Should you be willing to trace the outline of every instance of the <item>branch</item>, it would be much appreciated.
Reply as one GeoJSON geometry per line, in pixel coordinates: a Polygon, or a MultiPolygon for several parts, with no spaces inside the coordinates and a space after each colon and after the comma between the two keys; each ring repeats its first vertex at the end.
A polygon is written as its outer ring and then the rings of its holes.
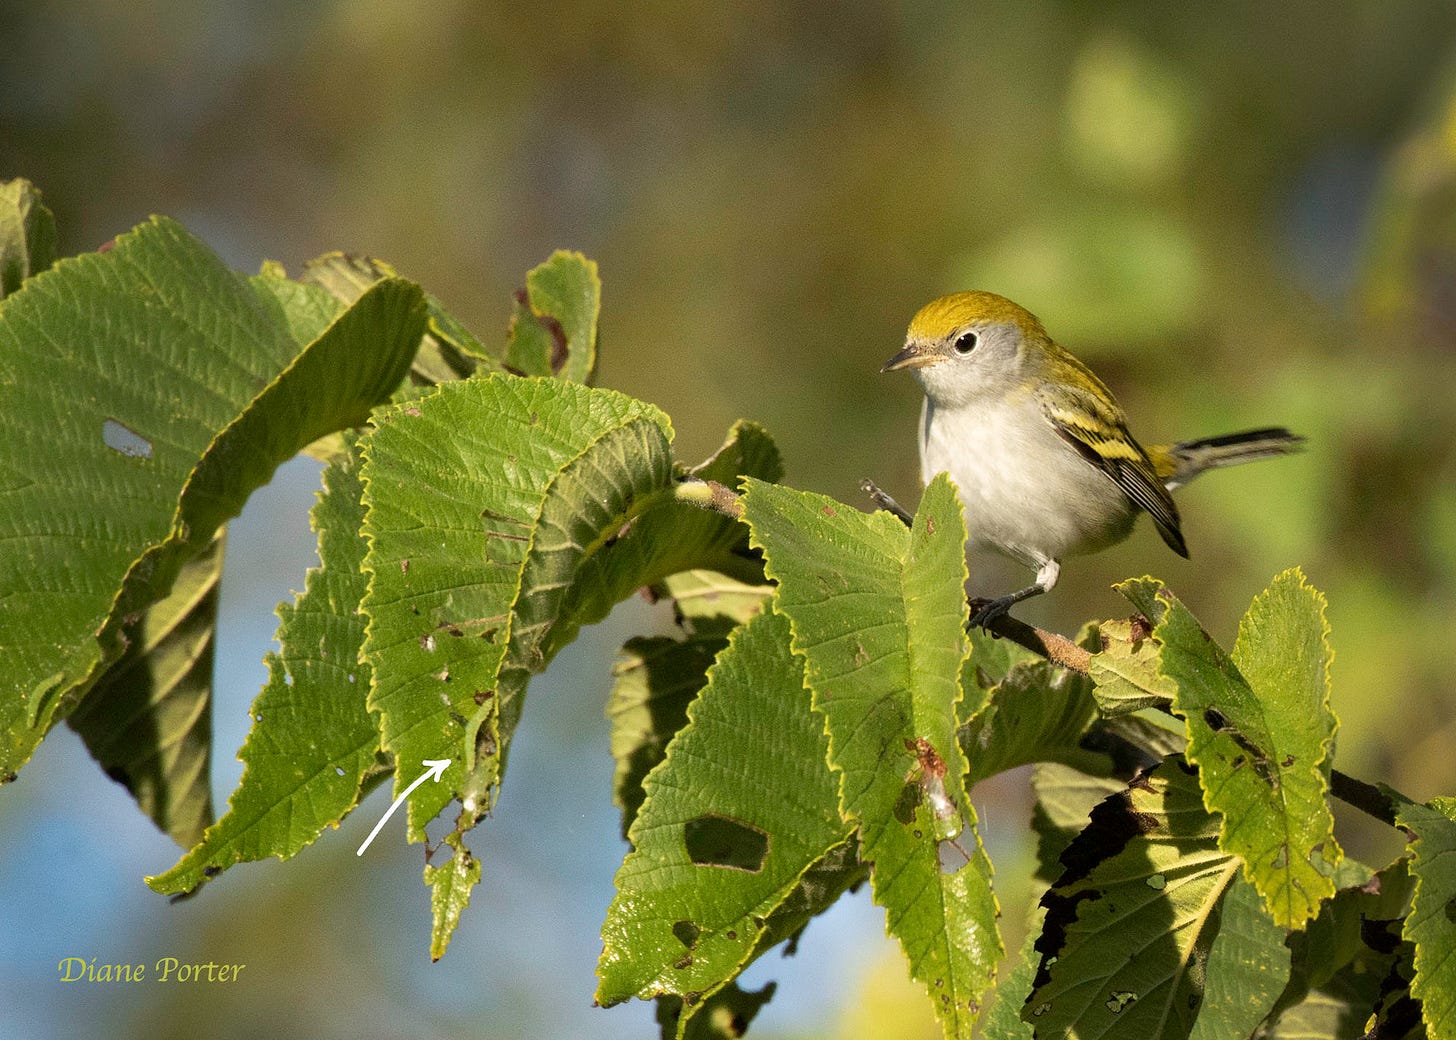
{"type": "Polygon", "coordinates": [[[996,618],[986,628],[994,635],[1008,639],[1060,666],[1084,676],[1090,676],[1090,652],[1060,634],[1032,626],[1007,614],[996,618]]]}
{"type": "Polygon", "coordinates": [[[907,527],[913,525],[913,516],[901,506],[894,498],[884,491],[872,480],[865,478],[860,483],[861,490],[867,494],[879,508],[890,512],[903,522],[907,527]]]}
{"type": "Polygon", "coordinates": [[[1352,777],[1332,768],[1330,780],[1331,793],[1346,804],[1392,827],[1396,826],[1396,804],[1387,793],[1376,786],[1352,777]]]}

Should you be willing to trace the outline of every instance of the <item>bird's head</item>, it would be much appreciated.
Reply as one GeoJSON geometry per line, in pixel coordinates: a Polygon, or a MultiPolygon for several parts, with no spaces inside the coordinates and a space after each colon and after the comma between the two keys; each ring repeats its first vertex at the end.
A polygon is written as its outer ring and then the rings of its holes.
{"type": "Polygon", "coordinates": [[[965,404],[987,393],[1004,394],[1024,381],[1026,370],[1045,356],[1051,345],[1047,333],[1034,315],[1005,297],[985,291],[966,291],[942,297],[924,306],[911,320],[904,348],[887,361],[880,371],[912,370],[933,402],[945,406],[965,404]]]}

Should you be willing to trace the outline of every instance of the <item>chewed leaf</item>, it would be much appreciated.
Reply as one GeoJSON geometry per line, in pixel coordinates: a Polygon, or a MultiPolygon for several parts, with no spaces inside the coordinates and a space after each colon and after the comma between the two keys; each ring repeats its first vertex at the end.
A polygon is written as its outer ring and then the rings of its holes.
{"type": "Polygon", "coordinates": [[[317,839],[326,827],[335,827],[356,804],[364,784],[378,769],[379,725],[365,705],[371,672],[359,658],[365,624],[357,609],[367,584],[361,566],[365,546],[359,534],[363,519],[358,455],[352,451],[324,471],[324,490],[311,516],[319,537],[320,567],[309,571],[304,591],[293,605],[280,604],[279,653],[268,657],[269,680],[251,708],[253,726],[239,755],[245,767],[238,789],[230,797],[229,810],[170,871],[147,880],[152,889],[167,894],[190,891],[234,864],[274,856],[286,860],[317,839]]]}
{"type": "Polygon", "coordinates": [[[428,864],[424,869],[424,883],[431,887],[431,901],[433,921],[431,940],[431,959],[436,962],[444,955],[463,912],[468,905],[474,886],[480,882],[482,866],[465,845],[459,833],[451,832],[444,840],[453,853],[449,862],[439,865],[428,864]]]}
{"type": "Polygon", "coordinates": [[[363,608],[370,619],[365,655],[376,668],[370,705],[382,715],[385,748],[399,760],[451,759],[442,784],[419,790],[409,802],[409,837],[422,841],[424,825],[458,798],[457,834],[474,827],[492,807],[528,683],[583,626],[598,621],[625,597],[681,571],[702,567],[752,577],[757,566],[742,553],[742,525],[675,500],[670,426],[661,411],[622,395],[561,380],[494,375],[446,384],[422,399],[381,413],[365,450],[369,591],[363,608]]]}
{"type": "MultiPolygon", "coordinates": [[[[452,759],[441,783],[424,786],[410,798],[410,840],[423,840],[423,826],[461,793],[472,801],[466,812],[482,816],[499,775],[499,757],[510,730],[498,724],[503,710],[514,720],[520,706],[500,707],[499,674],[516,628],[539,620],[520,618],[517,599],[534,593],[559,598],[565,591],[522,584],[549,491],[573,465],[594,457],[593,448],[615,437],[655,431],[660,448],[650,457],[615,455],[579,494],[666,483],[665,446],[670,429],[660,411],[620,394],[556,381],[493,376],[445,384],[429,397],[382,412],[365,446],[365,532],[369,545],[363,568],[372,576],[363,608],[369,620],[364,655],[375,671],[369,706],[382,714],[384,747],[400,761],[452,759]],[[480,773],[467,777],[467,756],[479,764],[480,773]]],[[[396,776],[399,791],[413,778],[396,776]]],[[[555,572],[545,584],[559,583],[564,576],[555,572]]]]}
{"type": "Polygon", "coordinates": [[[596,263],[575,252],[557,251],[545,262],[528,272],[526,287],[517,297],[504,364],[527,376],[556,376],[576,382],[590,382],[596,368],[597,326],[601,302],[601,285],[596,263]]]}
{"type": "Polygon", "coordinates": [[[1218,647],[1183,604],[1167,590],[1138,589],[1131,597],[1145,615],[1158,617],[1151,635],[1158,648],[1161,674],[1177,686],[1172,709],[1185,719],[1189,738],[1187,757],[1199,767],[1206,807],[1221,814],[1220,846],[1243,860],[1247,877],[1264,897],[1277,924],[1296,928],[1316,914],[1321,903],[1335,892],[1331,872],[1341,859],[1328,800],[1328,772],[1336,722],[1329,706],[1327,627],[1322,596],[1306,585],[1299,571],[1288,571],[1256,599],[1243,619],[1233,655],[1218,647]]]}
{"type": "Polygon", "coordinates": [[[1134,712],[1148,707],[1165,706],[1171,701],[1177,686],[1159,670],[1160,660],[1157,644],[1151,639],[1153,623],[1140,616],[1130,620],[1104,622],[1098,627],[1102,649],[1090,658],[1090,673],[1095,685],[1094,695],[1103,714],[1109,716],[1134,712]]]}
{"type": "Polygon", "coordinates": [[[738,628],[708,674],[708,685],[688,709],[688,723],[674,737],[663,762],[646,778],[646,800],[631,827],[632,848],[616,877],[618,891],[604,923],[598,1000],[606,1005],[634,996],[649,998],[670,995],[690,999],[689,1015],[697,1013],[699,1000],[731,981],[747,963],[824,907],[863,872],[853,856],[831,856],[850,845],[851,829],[835,812],[836,780],[826,763],[827,740],[803,683],[803,663],[789,649],[789,625],[783,616],[768,610],[738,628]],[[817,871],[810,897],[804,880],[817,871]],[[817,869],[832,857],[832,870],[817,869]]]}
{"type": "Polygon", "coordinates": [[[167,595],[183,564],[210,544],[216,531],[280,463],[325,433],[360,423],[403,377],[423,328],[424,308],[418,288],[396,280],[379,283],[302,349],[277,299],[262,294],[175,223],[159,218],[120,238],[110,251],[61,261],[29,280],[0,306],[0,520],[8,550],[0,555],[0,588],[26,588],[26,597],[0,597],[0,647],[11,667],[0,693],[0,777],[19,768],[55,721],[69,713],[81,692],[120,654],[124,624],[167,595]],[[130,440],[109,443],[124,428],[130,440]]]}
{"type": "Polygon", "coordinates": [[[964,630],[965,530],[954,488],[942,477],[928,486],[910,531],[888,513],[864,514],[824,497],[750,480],[744,497],[745,515],[779,590],[778,605],[792,623],[794,651],[802,656],[815,707],[827,720],[830,762],[839,775],[840,812],[859,825],[865,859],[873,863],[872,884],[876,901],[887,908],[888,926],[908,955],[912,974],[925,986],[948,1035],[968,1037],[1001,950],[988,862],[982,849],[966,790],[967,765],[956,732],[962,666],[969,649],[964,630]]]}
{"type": "Polygon", "coordinates": [[[1218,819],[1203,808],[1198,780],[1180,760],[1174,758],[1095,807],[1089,824],[1061,855],[1065,871],[1041,901],[1048,913],[1036,947],[1042,957],[1035,987],[1021,1015],[1042,1036],[1226,1037],[1248,1035],[1271,1009],[1290,971],[1283,931],[1270,922],[1257,894],[1239,879],[1239,859],[1218,850],[1218,819]],[[1219,964],[1221,979],[1213,982],[1211,964],[1219,964]]]}

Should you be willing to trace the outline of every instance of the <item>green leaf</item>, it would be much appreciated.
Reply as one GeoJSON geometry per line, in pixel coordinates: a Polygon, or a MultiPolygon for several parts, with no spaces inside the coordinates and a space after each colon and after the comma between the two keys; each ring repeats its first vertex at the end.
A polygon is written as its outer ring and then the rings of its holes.
{"type": "Polygon", "coordinates": [[[1456,818],[1456,799],[1438,798],[1427,805],[1405,804],[1398,810],[1397,823],[1414,836],[1411,871],[1416,881],[1412,905],[1402,933],[1404,938],[1414,945],[1414,976],[1410,992],[1421,1001],[1424,1021],[1432,1040],[1442,1040],[1456,1035],[1456,909],[1456,818]]]}
{"type": "Polygon", "coordinates": [[[967,766],[955,733],[961,669],[967,653],[964,548],[965,530],[954,488],[942,477],[927,487],[911,531],[888,513],[863,514],[824,497],[749,480],[743,502],[754,542],[765,550],[767,572],[779,583],[779,608],[792,621],[794,650],[803,656],[815,708],[827,718],[831,764],[838,773],[841,812],[859,825],[865,859],[874,864],[872,877],[875,900],[887,909],[888,928],[905,949],[913,976],[925,984],[948,1035],[969,1036],[979,1001],[1003,952],[995,922],[997,909],[965,784],[967,766]],[[942,870],[943,852],[951,869],[942,870]]]}
{"type": "Polygon", "coordinates": [[[370,677],[369,666],[359,660],[365,624],[357,609],[367,583],[361,569],[365,546],[358,533],[363,521],[358,454],[353,451],[323,471],[323,491],[312,513],[312,525],[319,534],[320,567],[309,570],[303,592],[293,605],[280,604],[279,652],[266,655],[270,677],[251,708],[253,726],[239,755],[245,770],[226,813],[172,869],[147,881],[154,890],[166,894],[191,891],[237,862],[275,856],[286,860],[317,839],[327,826],[335,826],[358,802],[362,789],[378,770],[379,726],[365,706],[370,677]]]}
{"type": "Polygon", "coordinates": [[[1376,1005],[1371,1026],[1364,1035],[1384,1040],[1426,1040],[1446,1036],[1429,1031],[1423,1018],[1422,1003],[1412,996],[1410,987],[1414,972],[1410,943],[1402,943],[1391,972],[1382,983],[1380,997],[1376,1005]]]}
{"type": "MultiPolygon", "coordinates": [[[[667,483],[666,444],[670,429],[660,411],[623,395],[552,380],[527,380],[494,375],[442,385],[428,397],[381,412],[364,446],[366,569],[371,577],[363,608],[369,622],[364,654],[375,675],[369,703],[382,717],[384,747],[399,761],[452,759],[440,783],[422,786],[409,801],[409,840],[423,841],[423,828],[471,781],[469,813],[482,816],[498,773],[498,753],[510,727],[497,728],[498,677],[513,630],[518,594],[542,591],[523,584],[523,572],[548,492],[570,471],[593,465],[605,445],[620,451],[623,435],[659,445],[650,456],[616,455],[617,470],[604,463],[590,491],[614,498],[624,484],[667,483]],[[466,777],[467,728],[479,731],[481,777],[466,777]]],[[[397,793],[414,777],[396,776],[397,793]]],[[[590,517],[600,522],[600,498],[590,517]]]]}
{"type": "Polygon", "coordinates": [[[1272,921],[1257,890],[1240,877],[1231,884],[1220,905],[1217,929],[1204,967],[1206,980],[1203,999],[1190,1040],[1223,1040],[1229,1036],[1250,1036],[1274,1007],[1290,975],[1290,950],[1285,946],[1286,932],[1272,921]]]}
{"type": "Polygon", "coordinates": [[[788,619],[770,609],[734,631],[710,672],[707,686],[688,709],[689,721],[669,744],[665,760],[646,778],[646,799],[629,833],[633,847],[616,876],[617,894],[604,921],[598,1002],[612,1004],[634,995],[646,999],[670,993],[693,1005],[735,977],[752,959],[828,903],[861,874],[853,860],[835,860],[837,873],[819,877],[807,898],[801,887],[816,865],[847,844],[853,830],[838,817],[836,779],[826,765],[827,739],[803,683],[803,662],[790,651],[788,619]],[[795,920],[772,926],[798,891],[795,920]]]}
{"type": "Polygon", "coordinates": [[[1067,870],[1041,901],[1048,913],[1037,949],[1043,955],[1035,989],[1022,1015],[1039,1035],[1186,1037],[1194,1030],[1218,1037],[1248,1035],[1273,1005],[1289,969],[1283,931],[1268,923],[1254,893],[1229,897],[1240,885],[1238,859],[1217,849],[1218,821],[1203,808],[1198,780],[1180,760],[1174,758],[1094,809],[1089,825],[1061,857],[1067,870]],[[1209,1005],[1204,985],[1212,963],[1229,977],[1213,989],[1219,1000],[1209,1005]],[[1239,995],[1250,998],[1246,1005],[1234,1006],[1239,995]]]}
{"type": "MultiPolygon", "coordinates": [[[[713,512],[680,505],[674,508],[653,510],[637,518],[629,531],[631,538],[614,542],[614,551],[630,546],[639,556],[654,557],[669,549],[674,561],[670,563],[639,564],[640,569],[662,572],[661,589],[673,597],[678,615],[714,616],[741,621],[759,612],[769,592],[761,562],[748,546],[748,527],[713,512]]],[[[686,472],[690,476],[736,488],[744,476],[771,482],[782,478],[783,468],[778,449],[764,428],[750,421],[738,421],[731,427],[723,445],[709,458],[686,472]]]]}
{"type": "Polygon", "coordinates": [[[22,282],[51,267],[56,258],[56,232],[53,215],[41,200],[41,193],[27,179],[0,181],[0,300],[18,291],[22,282]]]}
{"type": "Polygon", "coordinates": [[[1322,906],[1319,915],[1302,930],[1289,935],[1292,974],[1272,1017],[1278,1023],[1270,1035],[1282,1037],[1306,1035],[1316,1037],[1358,1035],[1380,996],[1380,981],[1392,972],[1398,938],[1379,926],[1379,922],[1395,922],[1405,916],[1414,882],[1403,857],[1376,874],[1347,858],[1335,872],[1340,891],[1322,906]]]}
{"type": "Polygon", "coordinates": [[[1281,1015],[1259,1035],[1260,1040],[1329,1040],[1342,1037],[1359,1037],[1366,1032],[1364,1027],[1379,996],[1379,978],[1345,970],[1319,989],[1310,993],[1304,1000],[1281,1015]]]}
{"type": "Polygon", "coordinates": [[[664,1038],[678,1037],[682,1040],[736,1040],[744,1035],[759,1011],[770,1001],[776,990],[776,983],[770,982],[760,991],[745,991],[732,981],[706,998],[685,1021],[681,1018],[684,1004],[682,998],[671,996],[659,997],[657,1003],[657,1019],[664,1038]]]}
{"type": "Polygon", "coordinates": [[[1178,686],[1172,707],[1187,722],[1189,759],[1199,766],[1207,808],[1222,815],[1220,847],[1242,858],[1247,877],[1263,895],[1277,924],[1295,928],[1311,918],[1336,889],[1329,873],[1341,860],[1328,801],[1328,772],[1337,722],[1329,706],[1327,626],[1322,595],[1305,584],[1300,572],[1285,571],[1253,603],[1242,620],[1232,656],[1222,652],[1183,604],[1167,591],[1136,591],[1128,597],[1150,618],[1158,616],[1152,637],[1160,645],[1161,671],[1178,686]]]}
{"type": "Polygon", "coordinates": [[[977,626],[967,633],[970,653],[963,667],[962,684],[966,699],[960,706],[962,717],[970,717],[984,705],[985,697],[974,698],[972,686],[988,693],[1009,675],[1014,666],[1044,659],[1008,639],[1000,638],[977,626]]]}
{"type": "Polygon", "coordinates": [[[1026,936],[1015,965],[997,987],[981,1024],[980,1040],[1035,1040],[1032,1026],[1020,1018],[1021,1009],[1032,990],[1038,961],[1034,948],[1037,936],[1034,930],[1026,936]]]}
{"type": "Polygon", "coordinates": [[[1092,656],[1089,664],[1091,677],[1095,684],[1094,696],[1103,715],[1110,717],[1168,704],[1175,694],[1176,685],[1159,671],[1160,660],[1158,646],[1150,637],[1152,630],[1151,622],[1140,617],[1132,620],[1103,621],[1099,627],[1101,650],[1092,656]]]}
{"type": "Polygon", "coordinates": [[[109,252],[60,261],[0,305],[0,534],[9,548],[0,557],[0,647],[12,667],[0,690],[0,777],[13,773],[105,667],[120,657],[123,625],[166,595],[185,561],[205,549],[216,531],[281,462],[324,433],[360,423],[402,378],[420,336],[424,308],[417,288],[399,281],[381,282],[301,352],[277,309],[176,224],[159,218],[120,238],[109,252]]]}
{"type": "MultiPolygon", "coordinates": [[[[613,802],[623,809],[623,835],[627,833],[644,796],[642,780],[663,757],[667,743],[686,720],[686,708],[706,681],[706,671],[734,627],[761,612],[774,588],[765,584],[747,584],[712,570],[682,570],[651,586],[651,595],[671,598],[683,638],[657,637],[631,639],[624,647],[614,670],[615,682],[605,711],[611,722],[611,749],[616,765],[613,802]]],[[[734,485],[744,473],[770,480],[778,479],[782,469],[776,447],[755,423],[736,423],[722,449],[690,472],[699,478],[734,485]]],[[[746,549],[747,529],[739,526],[735,532],[707,513],[694,518],[684,513],[676,519],[709,533],[729,534],[728,552],[741,553],[746,549]]],[[[693,536],[679,526],[676,532],[663,531],[655,537],[679,540],[693,536]]]]}
{"type": "Polygon", "coordinates": [[[616,765],[613,784],[613,801],[622,809],[624,838],[628,832],[644,798],[643,779],[664,758],[669,741],[687,721],[687,708],[707,681],[706,671],[727,642],[727,631],[689,635],[681,640],[665,636],[632,638],[623,647],[613,671],[615,680],[605,711],[611,723],[610,748],[616,765]]]}
{"type": "Polygon", "coordinates": [[[1086,757],[1080,742],[1096,718],[1096,705],[1091,696],[1092,683],[1086,678],[1042,660],[1024,662],[1014,666],[992,692],[987,706],[960,729],[960,744],[970,765],[970,782],[974,784],[1003,771],[1034,762],[1051,761],[1083,761],[1086,757]]]}
{"type": "Polygon", "coordinates": [[[1037,878],[1051,884],[1063,873],[1059,859],[1075,839],[1086,828],[1091,811],[1104,800],[1126,789],[1127,781],[1110,775],[1096,775],[1056,762],[1041,762],[1034,766],[1032,772],[1032,790],[1036,797],[1031,826],[1037,838],[1037,878]]]}
{"type": "MultiPolygon", "coordinates": [[[[728,518],[672,499],[673,471],[664,429],[642,420],[608,434],[556,474],[548,487],[522,568],[509,637],[493,702],[503,754],[518,719],[526,685],[584,625],[597,622],[634,591],[690,569],[707,568],[752,579],[762,577],[761,566],[746,553],[747,528],[728,518]]],[[[777,452],[759,427],[741,423],[732,429],[729,441],[707,465],[732,483],[731,472],[777,472],[777,452]]],[[[467,756],[473,746],[473,732],[466,732],[467,756]]]]}
{"type": "Polygon", "coordinates": [[[462,913],[469,903],[474,886],[480,882],[482,865],[465,845],[458,832],[450,832],[443,841],[452,848],[452,857],[447,863],[437,866],[427,864],[424,870],[424,883],[431,888],[432,926],[430,954],[433,962],[437,962],[445,953],[462,913]]]}
{"type": "Polygon", "coordinates": [[[410,840],[422,840],[424,825],[457,796],[464,810],[455,825],[463,833],[490,810],[528,683],[583,626],[600,620],[622,599],[679,571],[701,567],[755,574],[757,566],[739,551],[745,534],[738,522],[675,501],[669,422],[657,409],[619,394],[561,381],[495,376],[446,384],[424,399],[381,413],[365,451],[369,592],[364,608],[370,620],[366,651],[377,677],[369,704],[383,716],[384,745],[399,761],[451,758],[443,783],[421,790],[409,801],[410,840]]]}
{"type": "Polygon", "coordinates": [[[263,305],[271,310],[274,321],[288,329],[290,336],[301,346],[320,336],[357,297],[344,302],[335,298],[322,287],[288,279],[279,265],[265,264],[261,273],[247,280],[263,305]]]}
{"type": "Polygon", "coordinates": [[[1374,953],[1388,954],[1390,950],[1372,951],[1365,935],[1367,922],[1397,920],[1405,917],[1414,885],[1406,859],[1401,858],[1375,876],[1347,859],[1342,864],[1336,880],[1342,885],[1334,897],[1324,904],[1319,915],[1302,930],[1290,936],[1290,944],[1295,956],[1295,978],[1292,984],[1302,986],[1305,991],[1322,986],[1348,965],[1374,953]]]}
{"type": "Polygon", "coordinates": [[[595,373],[597,328],[600,309],[601,285],[596,263],[575,252],[557,251],[545,262],[528,272],[525,289],[517,294],[505,359],[506,366],[526,376],[557,376],[574,382],[589,383],[595,373]]]}
{"type": "Polygon", "coordinates": [[[773,590],[772,585],[747,583],[710,570],[686,570],[670,576],[650,589],[653,596],[670,598],[678,624],[689,634],[695,634],[701,629],[722,630],[747,620],[761,611],[773,590]]]}
{"type": "Polygon", "coordinates": [[[210,782],[212,674],[219,585],[223,568],[225,533],[220,530],[209,547],[184,565],[169,595],[124,629],[127,647],[120,661],[103,674],[68,720],[108,775],[128,788],[143,811],[184,849],[196,844],[213,821],[210,782]]]}
{"type": "MultiPolygon", "coordinates": [[[[412,363],[411,374],[415,386],[428,386],[465,377],[479,370],[483,373],[500,370],[499,360],[445,308],[437,298],[427,293],[428,330],[412,363]]],[[[375,282],[398,276],[391,264],[375,258],[332,252],[307,262],[300,277],[300,282],[321,289],[337,300],[350,305],[375,282]]]]}

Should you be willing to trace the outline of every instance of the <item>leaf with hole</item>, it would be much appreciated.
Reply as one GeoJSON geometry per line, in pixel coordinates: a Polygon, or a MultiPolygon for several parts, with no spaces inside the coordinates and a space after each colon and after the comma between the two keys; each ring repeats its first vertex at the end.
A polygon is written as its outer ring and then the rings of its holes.
{"type": "Polygon", "coordinates": [[[908,956],[912,974],[925,987],[948,1036],[968,1036],[1002,950],[996,922],[998,912],[966,787],[967,764],[955,730],[966,653],[965,528],[954,489],[943,476],[927,487],[910,530],[887,512],[866,515],[822,496],[749,480],[743,502],[755,544],[764,549],[767,573],[779,584],[778,605],[792,624],[794,652],[802,655],[815,709],[826,718],[830,762],[838,775],[840,811],[859,826],[864,858],[873,864],[872,885],[876,901],[886,908],[888,927],[908,956]]]}
{"type": "Polygon", "coordinates": [[[508,368],[528,376],[556,376],[576,382],[590,382],[595,372],[601,285],[596,263],[575,252],[558,250],[546,261],[528,272],[525,288],[517,294],[504,361],[508,368]]]}
{"type": "Polygon", "coordinates": [[[71,712],[81,693],[121,654],[125,624],[168,594],[184,563],[210,545],[215,533],[282,462],[325,433],[360,423],[403,377],[423,328],[424,308],[418,288],[399,281],[380,282],[302,349],[273,304],[173,221],[158,218],[119,238],[108,252],[67,259],[30,279],[0,307],[0,533],[8,547],[0,557],[0,649],[12,665],[0,689],[0,776],[18,770],[53,723],[71,712]],[[108,421],[137,440],[111,445],[108,421]]]}
{"type": "Polygon", "coordinates": [[[689,1017],[700,1000],[727,984],[747,963],[826,906],[862,873],[852,855],[847,859],[833,855],[848,844],[852,829],[834,811],[836,782],[825,761],[827,747],[821,720],[812,710],[800,660],[790,651],[787,619],[767,611],[735,630],[708,674],[708,684],[688,708],[688,722],[673,738],[664,760],[645,780],[646,798],[629,832],[633,847],[616,876],[617,892],[604,924],[598,1000],[605,1005],[634,996],[647,999],[670,994],[687,1000],[689,1017]],[[833,870],[816,872],[817,866],[832,858],[833,870]]]}
{"type": "Polygon", "coordinates": [[[1276,922],[1285,927],[1299,927],[1336,891],[1331,873],[1341,860],[1328,799],[1328,774],[1337,722],[1329,706],[1329,648],[1323,596],[1308,586],[1298,570],[1283,572],[1256,598],[1242,620],[1233,653],[1225,654],[1178,599],[1154,582],[1126,583],[1119,587],[1155,625],[1151,635],[1159,650],[1161,672],[1177,686],[1172,708],[1187,722],[1189,760],[1199,766],[1207,807],[1221,815],[1220,845],[1243,860],[1248,878],[1263,895],[1276,922]]]}

